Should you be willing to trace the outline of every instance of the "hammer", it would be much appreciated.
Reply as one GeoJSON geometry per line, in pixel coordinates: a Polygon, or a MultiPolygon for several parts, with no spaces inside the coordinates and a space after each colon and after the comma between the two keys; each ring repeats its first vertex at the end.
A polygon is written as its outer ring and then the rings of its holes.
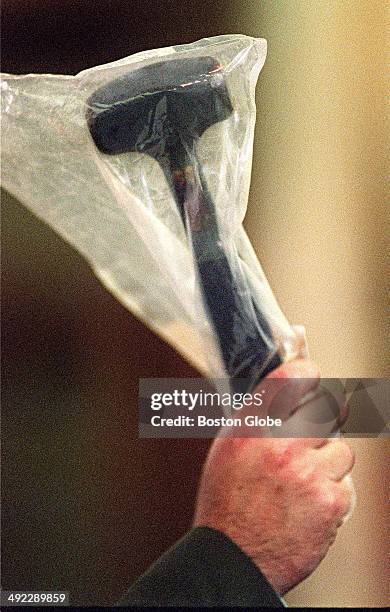
{"type": "Polygon", "coordinates": [[[224,364],[235,390],[245,391],[252,389],[259,380],[281,363],[267,319],[253,299],[235,246],[231,247],[228,258],[220,233],[215,205],[208,189],[197,154],[197,145],[204,132],[215,123],[229,119],[233,109],[221,65],[213,57],[194,57],[167,61],[151,64],[128,73],[97,90],[88,99],[86,117],[91,136],[98,150],[109,155],[136,152],[148,154],[160,164],[173,195],[192,247],[205,305],[217,337],[224,364]]]}

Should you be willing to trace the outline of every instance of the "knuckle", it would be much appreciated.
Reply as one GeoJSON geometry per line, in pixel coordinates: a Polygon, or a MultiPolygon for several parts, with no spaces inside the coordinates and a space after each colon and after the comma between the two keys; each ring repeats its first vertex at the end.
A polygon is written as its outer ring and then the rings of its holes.
{"type": "Polygon", "coordinates": [[[340,495],[335,496],[334,503],[334,508],[335,516],[340,517],[344,516],[348,511],[350,507],[351,503],[351,497],[340,494],[340,495]]]}
{"type": "Polygon", "coordinates": [[[316,501],[319,508],[322,516],[324,519],[329,521],[334,519],[336,517],[339,510],[338,505],[338,501],[334,491],[327,487],[318,487],[316,491],[316,501]]]}
{"type": "Polygon", "coordinates": [[[286,470],[286,474],[290,482],[295,484],[295,485],[303,483],[306,479],[304,473],[295,466],[288,466],[290,467],[286,470]]]}
{"type": "Polygon", "coordinates": [[[291,464],[292,452],[291,444],[288,442],[281,444],[275,444],[270,448],[269,453],[269,458],[272,463],[274,467],[277,471],[288,469],[291,464]]]}
{"type": "Polygon", "coordinates": [[[353,450],[347,443],[343,442],[344,450],[346,461],[347,464],[352,468],[355,462],[355,454],[353,450]]]}
{"type": "Polygon", "coordinates": [[[312,491],[314,476],[314,472],[312,466],[306,463],[296,462],[291,462],[286,471],[289,481],[297,487],[303,488],[307,489],[308,492],[312,491]]]}
{"type": "Polygon", "coordinates": [[[341,441],[333,442],[333,446],[332,451],[333,459],[340,467],[344,468],[349,471],[351,470],[354,464],[355,460],[355,456],[354,452],[350,446],[346,442],[339,440],[341,441]]]}
{"type": "Polygon", "coordinates": [[[313,478],[314,480],[314,475],[313,470],[311,466],[310,467],[306,466],[306,469],[298,468],[297,467],[294,471],[295,479],[297,483],[305,484],[309,486],[311,485],[313,478]]]}
{"type": "Polygon", "coordinates": [[[342,456],[347,459],[351,459],[353,456],[353,452],[351,447],[343,440],[339,440],[336,442],[334,442],[335,446],[339,451],[342,456]]]}

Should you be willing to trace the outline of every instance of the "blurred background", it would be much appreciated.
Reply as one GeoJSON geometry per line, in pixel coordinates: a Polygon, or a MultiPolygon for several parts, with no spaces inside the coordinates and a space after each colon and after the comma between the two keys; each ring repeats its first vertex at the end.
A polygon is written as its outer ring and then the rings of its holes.
{"type": "MultiPolygon", "coordinates": [[[[246,226],[275,294],[290,321],[306,325],[311,354],[327,377],[384,377],[389,375],[386,282],[388,274],[385,185],[385,50],[386,3],[376,0],[338,0],[176,1],[4,0],[2,4],[2,71],[15,73],[48,72],[69,74],[146,49],[194,41],[202,37],[228,33],[243,33],[268,39],[268,57],[257,87],[258,110],[252,184],[246,226]]],[[[194,376],[195,372],[178,355],[141,324],[104,290],[80,256],[8,194],[3,192],[3,289],[2,296],[3,388],[2,585],[4,589],[69,589],[73,605],[111,605],[135,578],[191,525],[197,479],[210,442],[206,440],[138,440],[137,435],[137,390],[139,377],[194,376]]],[[[286,597],[289,604],[297,606],[385,606],[389,601],[386,546],[388,529],[386,503],[389,481],[387,440],[352,440],[358,458],[354,476],[359,499],[354,516],[343,529],[326,559],[312,576],[286,597]]]]}

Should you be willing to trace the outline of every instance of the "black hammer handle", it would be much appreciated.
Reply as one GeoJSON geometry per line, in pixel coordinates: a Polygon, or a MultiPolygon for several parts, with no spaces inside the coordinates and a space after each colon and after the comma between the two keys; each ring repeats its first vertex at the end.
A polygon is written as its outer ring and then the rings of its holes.
{"type": "Polygon", "coordinates": [[[188,238],[191,242],[205,304],[217,336],[226,370],[241,391],[251,389],[263,377],[282,363],[274,343],[271,330],[265,316],[254,302],[237,253],[233,244],[228,258],[220,236],[214,203],[194,153],[189,155],[188,149],[184,150],[181,160],[176,148],[175,156],[171,156],[163,168],[172,190],[187,231],[188,238]],[[172,159],[177,162],[172,168],[172,159]]]}

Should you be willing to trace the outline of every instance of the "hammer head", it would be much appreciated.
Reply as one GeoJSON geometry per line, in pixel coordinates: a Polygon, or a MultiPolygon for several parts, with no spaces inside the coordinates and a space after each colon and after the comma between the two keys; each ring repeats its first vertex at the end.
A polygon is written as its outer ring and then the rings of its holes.
{"type": "Polygon", "coordinates": [[[88,108],[86,115],[89,130],[98,149],[106,154],[116,154],[134,151],[147,153],[157,158],[180,143],[190,145],[199,138],[208,127],[229,117],[233,110],[221,69],[217,61],[210,57],[170,60],[150,65],[131,72],[113,81],[94,92],[87,102],[88,108]]]}

